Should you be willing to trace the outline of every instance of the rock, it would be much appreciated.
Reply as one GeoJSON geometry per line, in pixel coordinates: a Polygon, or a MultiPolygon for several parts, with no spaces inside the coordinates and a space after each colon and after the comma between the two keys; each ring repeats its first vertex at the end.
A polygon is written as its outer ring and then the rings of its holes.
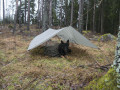
{"type": "Polygon", "coordinates": [[[113,35],[109,33],[107,34],[105,34],[99,37],[98,41],[104,41],[102,42],[107,41],[111,41],[116,39],[117,38],[113,35]]]}

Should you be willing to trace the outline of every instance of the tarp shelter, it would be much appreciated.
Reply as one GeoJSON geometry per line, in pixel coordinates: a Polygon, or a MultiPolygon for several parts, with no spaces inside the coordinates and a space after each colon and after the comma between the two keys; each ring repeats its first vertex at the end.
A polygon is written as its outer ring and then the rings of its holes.
{"type": "Polygon", "coordinates": [[[57,35],[58,37],[65,41],[69,40],[71,43],[79,44],[90,47],[98,49],[98,47],[92,43],[86,38],[72,27],[70,26],[68,27],[66,27],[61,29],[55,30],[56,29],[51,29],[51,28],[47,30],[41,34],[35,37],[31,42],[28,48],[28,50],[31,50],[37,47],[46,42],[53,37],[57,35]]]}

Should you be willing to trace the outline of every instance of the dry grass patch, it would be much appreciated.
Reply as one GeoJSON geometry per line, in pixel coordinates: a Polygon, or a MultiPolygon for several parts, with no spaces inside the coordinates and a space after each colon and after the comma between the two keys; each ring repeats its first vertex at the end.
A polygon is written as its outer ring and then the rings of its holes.
{"type": "MultiPolygon", "coordinates": [[[[23,37],[19,35],[16,35],[14,39],[14,36],[4,37],[0,36],[0,47],[3,58],[2,59],[0,58],[4,64],[0,65],[0,72],[3,76],[2,77],[1,83],[5,85],[0,86],[4,89],[9,89],[14,90],[27,88],[25,89],[50,89],[48,88],[56,89],[60,89],[69,90],[71,86],[72,87],[77,86],[82,86],[82,84],[87,84],[92,80],[101,76],[106,72],[99,69],[96,69],[95,66],[98,66],[98,62],[101,65],[112,63],[114,58],[115,45],[116,43],[115,41],[107,42],[94,42],[102,51],[95,49],[94,49],[80,45],[71,45],[72,53],[67,56],[66,58],[54,57],[50,57],[42,55],[38,52],[34,53],[34,55],[31,55],[28,51],[27,53],[27,48],[29,44],[32,37],[27,37],[26,35],[23,39],[23,37]]],[[[54,41],[59,41],[54,38],[53,37],[54,41]]]]}

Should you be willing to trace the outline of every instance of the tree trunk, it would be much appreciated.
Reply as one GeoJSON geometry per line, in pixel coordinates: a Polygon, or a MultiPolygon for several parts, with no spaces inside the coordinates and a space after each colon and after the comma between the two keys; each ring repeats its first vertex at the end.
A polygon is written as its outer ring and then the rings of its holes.
{"type": "Polygon", "coordinates": [[[44,29],[43,28],[44,18],[43,20],[44,16],[44,3],[45,5],[44,0],[42,0],[42,29],[41,33],[42,33],[44,29]]]}
{"type": "Polygon", "coordinates": [[[119,12],[119,27],[120,25],[120,10],[119,12]]]}
{"type": "MultiPolygon", "coordinates": [[[[100,34],[101,30],[101,15],[99,13],[98,21],[98,25],[97,29],[100,34]]],[[[100,10],[99,11],[100,13],[100,10]]]]}
{"type": "Polygon", "coordinates": [[[27,5],[26,4],[27,4],[26,0],[25,0],[25,25],[26,23],[26,11],[27,5]]]}
{"type": "Polygon", "coordinates": [[[3,1],[3,25],[5,25],[5,9],[4,4],[4,0],[3,1]]]}
{"type": "Polygon", "coordinates": [[[86,24],[86,30],[88,30],[88,18],[89,10],[88,12],[89,8],[89,0],[87,2],[87,13],[86,24]]]}
{"type": "Polygon", "coordinates": [[[93,13],[93,32],[95,32],[95,16],[96,4],[95,0],[94,0],[94,4],[93,13]]]}
{"type": "Polygon", "coordinates": [[[40,30],[40,11],[41,13],[40,8],[40,0],[38,0],[38,27],[40,30]]]}
{"type": "Polygon", "coordinates": [[[11,22],[10,17],[10,13],[9,16],[9,25],[11,22]]]}
{"type": "Polygon", "coordinates": [[[50,5],[49,10],[50,8],[49,13],[49,27],[53,26],[52,25],[52,0],[50,0],[50,3],[49,7],[50,5]]]}
{"type": "Polygon", "coordinates": [[[43,19],[42,32],[43,32],[48,29],[48,25],[49,21],[48,23],[49,17],[48,19],[49,9],[49,2],[47,0],[43,0],[44,6],[43,12],[42,16],[43,14],[43,19]]]}
{"type": "Polygon", "coordinates": [[[104,16],[102,15],[104,15],[103,8],[103,1],[101,4],[101,33],[103,34],[104,33],[103,24],[104,20],[104,16]]]}
{"type": "Polygon", "coordinates": [[[43,20],[42,21],[43,15],[42,16],[43,11],[43,5],[44,7],[43,3],[44,5],[43,0],[38,0],[38,28],[40,29],[42,25],[41,24],[43,23],[41,23],[43,20]]]}
{"type": "Polygon", "coordinates": [[[27,26],[27,30],[29,31],[30,30],[29,26],[30,28],[30,0],[28,0],[28,13],[27,26]]]}
{"type": "MultiPolygon", "coordinates": [[[[12,5],[12,19],[14,19],[14,5],[12,5]]],[[[11,1],[11,3],[14,3],[14,1],[11,1]]]]}
{"type": "Polygon", "coordinates": [[[42,26],[42,19],[43,7],[43,0],[41,0],[40,13],[40,29],[42,26]]]}
{"type": "Polygon", "coordinates": [[[59,15],[60,19],[59,17],[60,21],[60,29],[62,25],[62,0],[60,0],[60,17],[59,15]]]}
{"type": "MultiPolygon", "coordinates": [[[[65,15],[65,19],[64,23],[65,21],[65,26],[69,25],[68,24],[68,20],[67,22],[68,18],[68,0],[65,0],[65,12],[64,10],[65,15]]],[[[61,2],[61,6],[63,5],[62,0],[59,2],[61,2]]],[[[61,14],[62,16],[62,12],[61,10],[61,14]]],[[[61,8],[62,11],[62,7],[61,8]]]]}
{"type": "Polygon", "coordinates": [[[120,0],[118,0],[119,6],[118,11],[119,9],[119,28],[120,26],[120,0]]]}
{"type": "Polygon", "coordinates": [[[79,32],[82,32],[83,28],[83,8],[84,0],[79,0],[79,14],[78,18],[79,16],[78,28],[79,32]]]}
{"type": "Polygon", "coordinates": [[[120,6],[119,8],[119,27],[120,25],[120,6]]]}
{"type": "Polygon", "coordinates": [[[15,33],[16,29],[17,16],[18,6],[18,0],[16,0],[16,9],[14,19],[14,24],[13,35],[15,33]]]}
{"type": "MultiPolygon", "coordinates": [[[[19,9],[19,28],[21,28],[21,15],[23,14],[21,13],[21,5],[22,5],[22,3],[21,0],[20,0],[20,6],[19,7],[20,7],[20,9],[19,9]]],[[[19,31],[22,32],[22,31],[19,31]]],[[[20,30],[22,30],[20,29],[20,30]]]]}
{"type": "Polygon", "coordinates": [[[73,5],[74,1],[72,0],[71,1],[71,18],[70,25],[72,25],[73,21],[73,5]]]}

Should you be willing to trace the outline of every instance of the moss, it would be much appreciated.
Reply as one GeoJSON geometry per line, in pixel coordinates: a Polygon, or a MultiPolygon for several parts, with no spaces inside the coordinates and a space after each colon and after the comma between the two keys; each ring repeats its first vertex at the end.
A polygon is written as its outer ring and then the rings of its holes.
{"type": "Polygon", "coordinates": [[[87,34],[91,32],[92,31],[84,31],[86,30],[82,31],[82,33],[86,35],[87,34]]]}
{"type": "Polygon", "coordinates": [[[117,87],[116,77],[116,73],[114,69],[112,67],[104,76],[99,79],[96,79],[90,82],[89,85],[84,88],[86,90],[119,90],[117,87]]]}
{"type": "MultiPolygon", "coordinates": [[[[107,41],[108,37],[108,35],[112,35],[109,33],[102,35],[98,38],[98,41],[102,41],[100,40],[104,41],[107,41]],[[102,40],[102,39],[103,39],[104,40],[102,40]]],[[[111,37],[114,39],[112,40],[116,40],[116,37],[115,36],[111,37]]]]}

